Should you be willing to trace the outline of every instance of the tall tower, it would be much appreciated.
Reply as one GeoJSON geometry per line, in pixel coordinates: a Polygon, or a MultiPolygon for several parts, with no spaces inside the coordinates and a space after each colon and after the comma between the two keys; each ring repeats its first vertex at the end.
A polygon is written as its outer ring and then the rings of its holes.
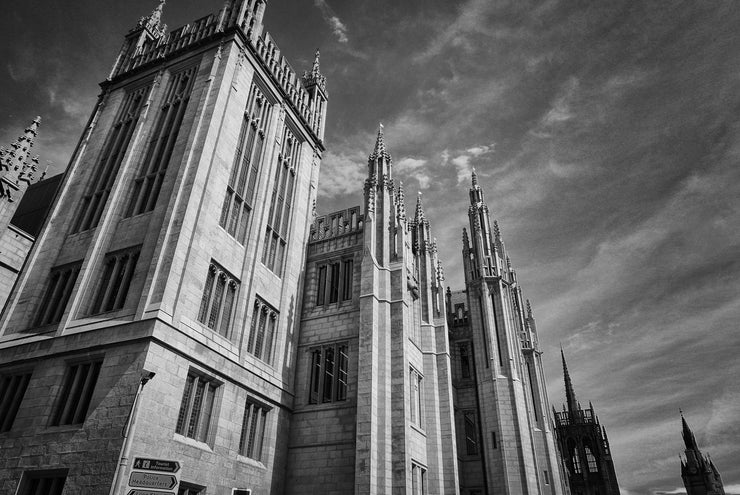
{"type": "Polygon", "coordinates": [[[564,376],[566,399],[562,412],[554,412],[558,440],[560,449],[568,474],[572,495],[618,495],[620,493],[605,427],[601,426],[591,403],[587,409],[582,409],[576,398],[562,348],[561,354],[564,376]]]}
{"type": "Polygon", "coordinates": [[[724,495],[725,493],[722,480],[719,472],[709,457],[702,454],[699,448],[694,435],[692,431],[689,427],[682,413],[682,435],[685,446],[685,459],[681,459],[681,475],[688,495],[724,495]]]}
{"type": "Polygon", "coordinates": [[[394,184],[391,159],[381,125],[369,160],[363,206],[317,217],[311,230],[306,267],[306,281],[296,369],[296,396],[291,432],[286,493],[386,494],[397,493],[458,493],[450,365],[442,283],[443,277],[436,246],[419,197],[413,219],[407,219],[403,186],[394,184]]]}
{"type": "MultiPolygon", "coordinates": [[[[0,476],[7,490],[20,493],[123,493],[134,456],[177,460],[181,465],[181,493],[282,493],[286,463],[290,414],[293,405],[296,333],[306,246],[322,153],[326,100],[325,82],[317,59],[303,78],[292,69],[262,25],[265,0],[227,0],[222,9],[169,32],[162,23],[163,0],[150,15],[144,17],[129,31],[73,156],[45,231],[40,235],[10,297],[0,325],[0,476]]],[[[35,134],[37,123],[25,135],[28,143],[35,134]]]]}
{"type": "Polygon", "coordinates": [[[475,364],[475,390],[479,424],[474,426],[480,433],[481,485],[468,493],[543,494],[564,494],[551,424],[540,350],[535,323],[530,309],[525,310],[521,290],[504,245],[498,224],[492,221],[474,170],[470,192],[469,221],[470,235],[463,229],[463,250],[468,316],[472,339],[472,354],[475,364]]]}

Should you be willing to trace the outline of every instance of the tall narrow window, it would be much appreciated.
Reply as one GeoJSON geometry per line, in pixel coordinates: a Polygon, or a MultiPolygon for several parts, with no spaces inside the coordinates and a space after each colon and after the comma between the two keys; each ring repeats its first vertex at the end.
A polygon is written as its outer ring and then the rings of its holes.
{"type": "Polygon", "coordinates": [[[327,276],[327,266],[319,266],[317,272],[317,296],[316,305],[323,305],[325,302],[326,280],[327,276]]]}
{"type": "Polygon", "coordinates": [[[568,450],[571,463],[572,469],[575,474],[582,474],[582,467],[580,458],[578,450],[574,440],[570,439],[568,442],[568,450]]]}
{"type": "Polygon", "coordinates": [[[63,387],[59,396],[57,406],[51,422],[51,426],[76,424],[83,423],[87,412],[100,371],[102,361],[92,361],[73,365],[68,367],[64,378],[63,387]]]}
{"type": "Polygon", "coordinates": [[[27,373],[18,373],[11,375],[4,375],[0,376],[0,433],[9,431],[11,429],[31,377],[31,372],[27,373]]]}
{"type": "Polygon", "coordinates": [[[316,303],[318,306],[326,304],[331,304],[352,299],[353,259],[341,261],[332,261],[317,268],[317,294],[316,303]]]}
{"type": "Polygon", "coordinates": [[[531,368],[529,362],[526,362],[528,376],[532,401],[532,404],[535,422],[539,422],[539,404],[537,398],[537,394],[535,388],[535,384],[534,379],[531,368]]]}
{"type": "Polygon", "coordinates": [[[585,454],[585,458],[586,456],[588,470],[590,473],[594,473],[598,472],[597,460],[592,451],[589,445],[584,446],[585,454]]]}
{"type": "Polygon", "coordinates": [[[348,347],[346,343],[323,346],[311,351],[311,368],[310,373],[311,381],[309,389],[309,403],[314,404],[346,400],[347,394],[348,368],[348,347]]]}
{"type": "Polygon", "coordinates": [[[176,426],[176,433],[206,443],[210,442],[211,425],[216,393],[220,385],[213,380],[191,371],[188,374],[176,426]]]}
{"type": "Polygon", "coordinates": [[[152,85],[146,85],[126,92],[122,104],[107,138],[102,154],[93,172],[92,178],[82,199],[80,209],[75,221],[73,232],[79,232],[96,227],[106,203],[120,167],[131,140],[143,106],[152,85]]]}
{"type": "Polygon", "coordinates": [[[493,449],[497,449],[498,445],[496,432],[492,430],[491,435],[492,443],[492,447],[493,449]]]}
{"type": "Polygon", "coordinates": [[[198,316],[199,321],[228,339],[235,298],[239,287],[239,281],[214,261],[211,261],[206,279],[205,285],[198,316]]]}
{"type": "Polygon", "coordinates": [[[414,368],[410,368],[409,375],[411,393],[410,394],[410,410],[411,422],[419,426],[423,427],[423,399],[422,376],[414,368]]]}
{"type": "Polygon", "coordinates": [[[281,148],[276,165],[271,204],[265,236],[264,249],[261,262],[277,275],[281,275],[284,262],[295,179],[300,153],[300,143],[286,124],[283,131],[281,148]]]}
{"type": "Polygon", "coordinates": [[[466,453],[469,455],[478,455],[478,442],[477,425],[475,415],[473,412],[464,412],[464,428],[466,440],[466,453]]]}
{"type": "Polygon", "coordinates": [[[125,302],[134,273],[139,256],[140,250],[140,246],[137,247],[113,253],[109,253],[105,258],[102,278],[90,314],[97,314],[109,311],[118,310],[124,307],[125,302]]]}
{"type": "Polygon", "coordinates": [[[249,219],[253,207],[256,184],[261,163],[266,130],[270,120],[271,106],[257,86],[253,84],[250,91],[237,144],[236,153],[227,187],[219,224],[233,237],[243,245],[245,241],[249,219]]]}
{"type": "Polygon", "coordinates": [[[247,351],[259,359],[269,364],[272,362],[273,346],[279,313],[273,308],[262,300],[258,296],[255,300],[250,328],[247,351]]]}
{"type": "Polygon", "coordinates": [[[340,269],[340,263],[332,263],[330,266],[331,271],[331,275],[329,293],[329,303],[336,303],[339,297],[340,269]]]}
{"type": "Polygon", "coordinates": [[[415,463],[412,463],[412,495],[426,495],[428,492],[427,488],[426,469],[415,463]]]}
{"type": "Polygon", "coordinates": [[[50,272],[49,283],[39,308],[35,322],[35,326],[39,326],[56,323],[60,321],[69,300],[81,266],[81,261],[76,263],[54,268],[50,272]]]}
{"type": "Polygon", "coordinates": [[[353,259],[345,260],[344,259],[343,266],[342,297],[343,302],[344,301],[352,299],[352,295],[353,269],[353,259]]]}
{"type": "Polygon", "coordinates": [[[192,90],[198,67],[193,66],[172,75],[164,94],[164,102],[147,146],[147,151],[142,161],[141,174],[134,180],[134,189],[126,216],[133,216],[153,210],[156,204],[162,185],[177,139],[192,90]]]}
{"type": "Polygon", "coordinates": [[[461,371],[461,375],[463,379],[467,379],[471,377],[470,364],[469,352],[468,347],[468,343],[460,343],[458,348],[459,350],[461,371]]]}
{"type": "Polygon", "coordinates": [[[249,397],[246,402],[239,447],[239,454],[260,461],[262,456],[265,428],[270,408],[260,403],[249,397]]]}

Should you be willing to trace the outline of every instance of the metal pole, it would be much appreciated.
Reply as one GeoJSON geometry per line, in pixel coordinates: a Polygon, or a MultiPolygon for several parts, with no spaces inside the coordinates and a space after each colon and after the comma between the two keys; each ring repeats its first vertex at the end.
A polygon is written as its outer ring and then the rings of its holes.
{"type": "Polygon", "coordinates": [[[130,411],[126,422],[122,430],[123,444],[119,455],[119,459],[109,493],[109,495],[115,495],[121,483],[121,477],[126,468],[131,448],[131,440],[133,432],[135,428],[135,424],[134,420],[138,409],[139,399],[144,387],[148,381],[154,377],[155,373],[145,371],[141,379],[130,411]]]}

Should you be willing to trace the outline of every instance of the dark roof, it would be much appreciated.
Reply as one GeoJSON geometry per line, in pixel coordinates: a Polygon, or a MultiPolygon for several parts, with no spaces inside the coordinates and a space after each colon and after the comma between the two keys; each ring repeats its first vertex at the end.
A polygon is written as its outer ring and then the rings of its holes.
{"type": "Polygon", "coordinates": [[[38,235],[53,203],[58,189],[64,174],[57,175],[30,185],[23,196],[11,221],[13,225],[34,237],[38,235]]]}

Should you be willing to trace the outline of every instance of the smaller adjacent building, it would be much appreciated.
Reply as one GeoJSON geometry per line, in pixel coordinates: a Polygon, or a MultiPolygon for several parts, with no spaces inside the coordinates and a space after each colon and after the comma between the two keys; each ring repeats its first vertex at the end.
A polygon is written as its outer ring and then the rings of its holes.
{"type": "Polygon", "coordinates": [[[724,495],[725,493],[722,480],[719,472],[709,457],[702,454],[699,448],[694,435],[681,413],[682,423],[682,436],[686,447],[684,453],[686,459],[681,459],[681,475],[688,495],[724,495]]]}
{"type": "Polygon", "coordinates": [[[46,217],[63,175],[60,175],[44,180],[45,172],[37,178],[38,158],[31,153],[41,120],[38,116],[10,146],[0,148],[0,310],[9,294],[46,217]]]}
{"type": "Polygon", "coordinates": [[[605,427],[601,426],[591,403],[584,410],[576,398],[564,355],[561,348],[566,396],[566,404],[561,412],[553,410],[559,447],[563,460],[572,495],[619,495],[619,489],[605,427]]]}

